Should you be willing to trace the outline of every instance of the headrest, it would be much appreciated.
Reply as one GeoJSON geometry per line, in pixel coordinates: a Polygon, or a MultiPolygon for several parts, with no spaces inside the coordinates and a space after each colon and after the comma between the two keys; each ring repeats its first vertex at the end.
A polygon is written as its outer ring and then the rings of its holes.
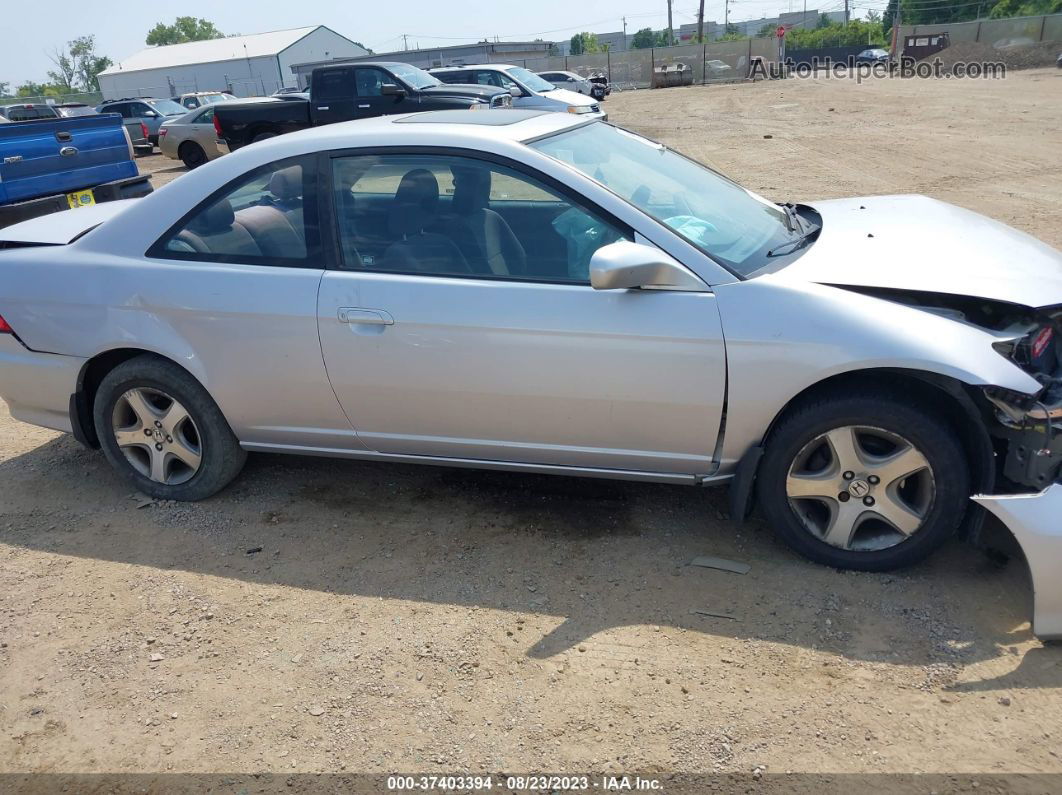
{"type": "Polygon", "coordinates": [[[426,169],[414,169],[404,175],[395,194],[389,215],[389,226],[391,234],[404,235],[419,233],[434,219],[437,213],[439,197],[439,185],[434,175],[426,169]]]}
{"type": "Polygon", "coordinates": [[[230,230],[235,220],[234,212],[229,199],[222,199],[196,215],[189,223],[187,228],[191,231],[201,235],[208,235],[221,234],[230,230]]]}
{"type": "Polygon", "coordinates": [[[491,186],[491,172],[486,168],[462,166],[455,166],[451,168],[454,181],[454,189],[452,206],[455,213],[463,215],[485,208],[489,205],[491,186]]]}
{"type": "Polygon", "coordinates": [[[296,198],[302,195],[302,170],[301,166],[296,165],[274,172],[269,182],[268,190],[278,200],[286,200],[296,198]]]}

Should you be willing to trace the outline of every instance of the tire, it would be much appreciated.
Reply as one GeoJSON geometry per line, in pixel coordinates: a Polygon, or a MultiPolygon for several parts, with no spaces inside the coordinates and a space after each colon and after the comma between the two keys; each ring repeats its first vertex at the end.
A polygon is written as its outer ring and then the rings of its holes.
{"type": "Polygon", "coordinates": [[[187,372],[173,363],[146,353],[123,362],[104,377],[96,394],[93,411],[95,429],[108,462],[140,491],[158,499],[193,501],[210,497],[224,488],[238,475],[246,460],[246,455],[217,405],[203,387],[187,372]]]}
{"type": "Polygon", "coordinates": [[[967,509],[970,495],[970,477],[963,448],[954,429],[940,414],[920,408],[896,394],[862,391],[825,396],[799,404],[782,419],[767,441],[756,485],[759,505],[776,534],[794,550],[816,562],[842,569],[885,571],[911,565],[929,556],[955,533],[967,509]],[[836,455],[851,438],[853,447],[836,455]]]}
{"type": "Polygon", "coordinates": [[[200,145],[192,141],[185,141],[180,146],[178,150],[178,155],[186,167],[190,170],[192,170],[206,163],[207,157],[205,152],[200,145]]]}
{"type": "Polygon", "coordinates": [[[251,143],[255,143],[272,138],[277,136],[277,133],[273,132],[264,132],[256,134],[251,140],[251,143]]]}

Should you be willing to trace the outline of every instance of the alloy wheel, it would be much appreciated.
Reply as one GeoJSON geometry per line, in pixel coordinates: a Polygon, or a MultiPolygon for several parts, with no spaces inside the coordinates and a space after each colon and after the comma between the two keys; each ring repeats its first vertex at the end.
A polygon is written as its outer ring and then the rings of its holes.
{"type": "Polygon", "coordinates": [[[198,472],[202,462],[202,444],[199,430],[186,408],[174,398],[157,389],[142,387],[127,390],[116,401],[112,414],[112,428],[116,443],[130,465],[141,474],[156,482],[167,485],[178,485],[188,482],[198,472]]]}
{"type": "Polygon", "coordinates": [[[905,541],[921,529],[932,506],[936,490],[933,470],[924,454],[900,435],[880,428],[865,426],[843,426],[819,435],[803,446],[790,467],[786,481],[786,493],[790,506],[808,532],[831,546],[854,551],[876,551],[893,547],[905,541]]]}

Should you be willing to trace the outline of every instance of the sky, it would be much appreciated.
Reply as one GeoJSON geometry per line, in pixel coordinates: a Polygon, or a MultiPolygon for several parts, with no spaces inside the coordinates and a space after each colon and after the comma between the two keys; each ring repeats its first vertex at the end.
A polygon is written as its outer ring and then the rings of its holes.
{"type": "MultiPolygon", "coordinates": [[[[60,4],[6,0],[5,24],[18,35],[6,35],[0,51],[0,80],[14,87],[28,80],[44,82],[52,64],[47,55],[80,35],[95,34],[98,53],[118,61],[143,48],[146,33],[159,20],[170,24],[178,14],[210,19],[225,34],[245,34],[321,24],[380,53],[402,49],[402,34],[408,34],[410,46],[432,47],[492,38],[561,40],[583,30],[606,32],[622,30],[622,17],[627,16],[629,34],[643,27],[664,28],[667,21],[666,0],[537,0],[530,2],[473,3],[466,0],[406,0],[393,4],[353,0],[183,0],[178,4],[156,3],[139,4],[128,0],[91,0],[60,4]]],[[[731,20],[756,19],[783,11],[803,9],[803,0],[730,0],[731,20]]],[[[674,0],[674,26],[696,21],[698,0],[674,0]]],[[[723,21],[724,0],[705,0],[705,19],[723,21]]],[[[843,7],[843,0],[822,0],[808,5],[826,10],[843,7]]]]}

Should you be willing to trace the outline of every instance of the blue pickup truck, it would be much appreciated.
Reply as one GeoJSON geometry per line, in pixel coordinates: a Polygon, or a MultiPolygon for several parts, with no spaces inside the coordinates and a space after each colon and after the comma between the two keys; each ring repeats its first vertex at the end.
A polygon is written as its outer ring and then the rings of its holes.
{"type": "Polygon", "coordinates": [[[112,200],[142,197],[151,192],[150,176],[139,174],[132,146],[120,116],[111,114],[65,118],[42,118],[24,121],[11,121],[0,113],[0,228],[46,214],[112,200]]]}

